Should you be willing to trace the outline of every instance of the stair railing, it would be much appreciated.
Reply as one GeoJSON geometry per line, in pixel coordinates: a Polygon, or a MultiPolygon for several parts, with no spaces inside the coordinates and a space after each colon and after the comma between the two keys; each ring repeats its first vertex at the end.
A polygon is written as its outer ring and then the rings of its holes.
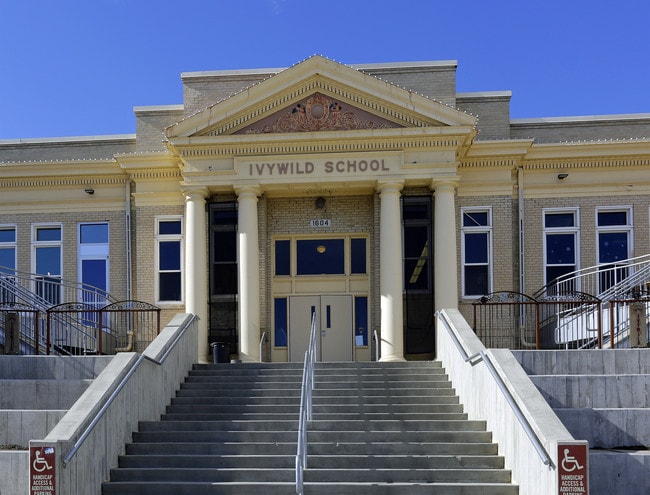
{"type": "Polygon", "coordinates": [[[309,345],[305,354],[302,381],[298,431],[298,436],[296,460],[295,466],[296,474],[296,491],[297,495],[303,495],[303,478],[304,470],[307,466],[307,422],[312,420],[312,394],[314,383],[314,367],[316,359],[316,318],[315,312],[312,316],[309,345]]]}
{"type": "Polygon", "coordinates": [[[503,395],[506,401],[544,465],[553,466],[552,459],[531,425],[521,410],[511,392],[510,392],[503,379],[490,358],[486,353],[484,347],[474,354],[469,356],[455,332],[453,324],[444,310],[435,312],[437,317],[442,324],[465,363],[474,366],[481,362],[485,363],[490,375],[503,395]]]}

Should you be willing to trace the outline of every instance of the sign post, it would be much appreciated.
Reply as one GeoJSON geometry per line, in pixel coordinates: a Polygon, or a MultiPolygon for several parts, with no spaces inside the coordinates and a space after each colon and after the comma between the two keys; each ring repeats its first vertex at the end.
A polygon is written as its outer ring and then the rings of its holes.
{"type": "Polygon", "coordinates": [[[558,466],[558,495],[572,495],[577,494],[584,495],[588,495],[589,491],[588,460],[588,445],[585,443],[559,443],[557,452],[558,466]]]}
{"type": "Polygon", "coordinates": [[[29,482],[30,488],[30,495],[56,495],[56,467],[55,448],[52,446],[30,446],[30,478],[29,482]]]}

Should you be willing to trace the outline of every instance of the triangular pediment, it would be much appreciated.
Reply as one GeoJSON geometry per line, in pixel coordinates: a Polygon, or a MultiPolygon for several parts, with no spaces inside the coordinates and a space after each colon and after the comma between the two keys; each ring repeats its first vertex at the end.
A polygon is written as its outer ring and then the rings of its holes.
{"type": "Polygon", "coordinates": [[[436,101],[417,94],[355,69],[319,56],[314,56],[263,81],[209,107],[167,128],[165,133],[170,139],[206,136],[330,131],[419,127],[475,126],[475,117],[436,101]]]}

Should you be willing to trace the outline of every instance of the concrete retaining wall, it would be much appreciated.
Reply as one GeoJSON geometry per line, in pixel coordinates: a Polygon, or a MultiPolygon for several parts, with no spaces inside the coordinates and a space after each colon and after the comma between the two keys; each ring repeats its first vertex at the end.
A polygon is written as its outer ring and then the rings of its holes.
{"type": "MultiPolygon", "coordinates": [[[[148,347],[141,356],[135,353],[121,353],[115,356],[109,364],[56,426],[43,440],[31,440],[30,447],[55,447],[57,493],[68,494],[101,495],[101,483],[108,478],[110,468],[117,465],[118,455],[124,452],[125,444],[131,441],[131,433],[138,428],[138,421],[157,419],[196,359],[198,346],[198,319],[192,315],[177,315],[148,347]],[[66,465],[63,461],[103,407],[105,411],[71,460],[66,465]],[[114,400],[108,405],[109,400],[114,393],[114,400]],[[174,344],[176,337],[181,338],[174,344]]],[[[11,492],[17,494],[28,493],[28,486],[26,490],[11,492]]]]}
{"type": "Polygon", "coordinates": [[[512,470],[513,482],[519,485],[521,495],[551,495],[558,492],[557,443],[582,443],[575,440],[557,417],[509,350],[502,349],[487,351],[458,310],[450,309],[439,313],[437,328],[437,356],[445,368],[470,418],[486,420],[488,429],[493,432],[494,441],[499,443],[499,453],[504,456],[507,468],[512,470]],[[473,356],[482,350],[491,361],[517,406],[541,442],[542,446],[551,459],[552,465],[548,466],[544,464],[485,363],[477,359],[465,363],[465,357],[473,356]],[[462,355],[450,334],[455,335],[466,356],[462,355]]]}

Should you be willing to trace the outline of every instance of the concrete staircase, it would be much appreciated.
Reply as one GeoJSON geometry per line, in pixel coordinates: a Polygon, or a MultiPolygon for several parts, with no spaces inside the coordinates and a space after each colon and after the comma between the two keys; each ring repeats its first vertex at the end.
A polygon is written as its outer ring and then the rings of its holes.
{"type": "MultiPolygon", "coordinates": [[[[304,475],[304,494],[368,494],[509,495],[518,493],[483,421],[468,421],[440,364],[435,363],[343,363],[317,364],[312,421],[309,426],[308,468],[304,475]]],[[[302,367],[288,364],[195,365],[160,421],[142,423],[103,489],[103,495],[156,494],[291,494],[295,493],[295,461],[302,367]]]]}
{"type": "Polygon", "coordinates": [[[603,350],[574,350],[512,351],[514,355],[562,422],[575,438],[588,440],[590,448],[590,484],[593,495],[620,493],[648,493],[650,466],[650,349],[607,349],[603,350]]]}

